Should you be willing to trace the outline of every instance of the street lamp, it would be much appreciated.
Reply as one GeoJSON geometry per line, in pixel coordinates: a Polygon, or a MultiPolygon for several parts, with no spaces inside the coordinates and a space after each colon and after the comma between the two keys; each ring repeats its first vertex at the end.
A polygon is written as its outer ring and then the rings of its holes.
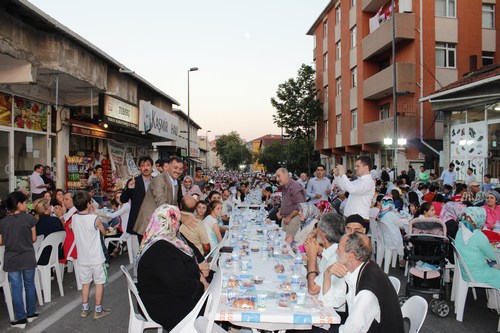
{"type": "Polygon", "coordinates": [[[206,145],[205,149],[206,151],[205,164],[205,168],[208,168],[208,133],[212,131],[211,130],[207,130],[206,133],[206,142],[205,140],[206,145]]]}
{"type": "Polygon", "coordinates": [[[393,119],[394,123],[393,127],[394,133],[394,138],[393,142],[394,146],[394,177],[396,180],[397,174],[397,157],[398,139],[397,141],[398,135],[398,122],[397,118],[398,114],[397,109],[397,79],[396,56],[396,25],[395,1],[393,0],[391,1],[392,23],[392,47],[393,69],[393,85],[392,89],[393,97],[393,108],[394,114],[393,119]]]}
{"type": "Polygon", "coordinates": [[[190,72],[194,71],[198,71],[198,67],[193,67],[188,70],[188,97],[187,101],[188,111],[187,128],[188,134],[188,145],[187,150],[188,148],[187,157],[187,174],[190,174],[191,170],[190,165],[191,167],[190,152],[190,72]]]}

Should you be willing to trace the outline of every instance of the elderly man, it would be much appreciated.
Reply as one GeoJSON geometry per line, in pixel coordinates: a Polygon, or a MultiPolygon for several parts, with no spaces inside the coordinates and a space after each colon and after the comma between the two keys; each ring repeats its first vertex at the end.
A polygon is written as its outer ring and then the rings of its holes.
{"type": "Polygon", "coordinates": [[[173,155],[169,160],[169,164],[167,172],[164,172],[151,180],[146,193],[144,200],[142,204],[133,230],[140,235],[143,235],[149,223],[150,217],[156,208],[163,204],[177,205],[178,191],[180,186],[177,180],[183,171],[183,162],[181,158],[173,155]]]}
{"type": "Polygon", "coordinates": [[[322,200],[328,200],[328,195],[331,193],[332,187],[331,183],[329,179],[325,177],[325,166],[320,164],[316,169],[316,177],[310,179],[307,185],[306,190],[306,195],[309,199],[309,202],[314,203],[318,202],[322,200]]]}
{"type": "Polygon", "coordinates": [[[202,221],[196,218],[193,213],[197,202],[192,196],[187,195],[182,198],[181,205],[181,225],[179,230],[182,236],[190,241],[202,254],[206,256],[210,253],[210,242],[207,235],[202,221]]]}
{"type": "Polygon", "coordinates": [[[281,207],[277,215],[278,219],[281,219],[282,224],[282,228],[286,233],[288,235],[295,236],[300,226],[300,220],[299,213],[300,209],[299,204],[306,201],[305,192],[303,187],[291,178],[286,168],[279,168],[276,172],[276,179],[282,188],[282,196],[281,207]]]}
{"type": "Polygon", "coordinates": [[[326,213],[321,216],[321,218],[316,227],[316,238],[309,238],[305,241],[304,246],[306,250],[308,260],[307,265],[307,280],[308,290],[310,294],[314,295],[319,293],[323,284],[323,273],[329,266],[336,262],[336,251],[338,243],[344,232],[344,219],[340,214],[334,213],[326,213]],[[321,253],[322,258],[318,261],[318,257],[321,253]]]}
{"type": "Polygon", "coordinates": [[[397,295],[388,277],[375,262],[370,260],[371,252],[371,245],[370,240],[366,235],[356,232],[342,237],[337,249],[337,265],[334,273],[339,277],[343,277],[348,288],[346,299],[349,311],[348,316],[344,324],[339,327],[339,333],[377,332],[398,333],[404,332],[403,319],[397,295]]]}
{"type": "Polygon", "coordinates": [[[478,206],[483,206],[485,202],[486,198],[486,194],[484,192],[480,191],[480,186],[478,182],[474,181],[472,181],[469,185],[469,190],[462,194],[462,202],[469,205],[478,206]]]}
{"type": "Polygon", "coordinates": [[[350,182],[345,173],[345,168],[341,165],[337,166],[335,177],[335,183],[341,190],[349,192],[349,196],[346,203],[344,211],[344,216],[349,216],[357,213],[362,216],[365,220],[369,222],[369,213],[371,205],[371,202],[375,192],[375,183],[370,174],[371,162],[371,158],[368,156],[360,156],[356,159],[355,170],[358,177],[355,181],[350,182]]]}
{"type": "Polygon", "coordinates": [[[306,173],[302,173],[301,172],[300,177],[297,181],[305,190],[308,184],[308,178],[306,173]]]}

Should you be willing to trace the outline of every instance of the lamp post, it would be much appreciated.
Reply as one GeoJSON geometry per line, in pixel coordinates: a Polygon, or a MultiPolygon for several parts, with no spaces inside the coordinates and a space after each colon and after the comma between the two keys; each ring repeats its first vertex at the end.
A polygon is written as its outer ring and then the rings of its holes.
{"type": "Polygon", "coordinates": [[[392,47],[393,69],[393,86],[392,90],[393,96],[393,105],[394,117],[393,115],[394,126],[393,124],[394,130],[393,140],[394,148],[394,177],[396,180],[397,174],[397,157],[398,139],[397,104],[397,79],[396,56],[396,27],[395,20],[396,22],[395,9],[395,4],[394,0],[391,1],[392,15],[392,47]]]}
{"type": "Polygon", "coordinates": [[[190,72],[194,71],[198,71],[198,67],[193,67],[188,70],[188,96],[187,101],[188,111],[187,128],[188,140],[187,151],[188,149],[187,156],[187,174],[190,174],[191,170],[190,149],[190,121],[190,72]]]}
{"type": "Polygon", "coordinates": [[[205,168],[208,168],[208,133],[212,131],[211,130],[207,130],[206,132],[206,136],[205,140],[206,138],[205,144],[206,142],[206,153],[205,164],[205,168]]]}

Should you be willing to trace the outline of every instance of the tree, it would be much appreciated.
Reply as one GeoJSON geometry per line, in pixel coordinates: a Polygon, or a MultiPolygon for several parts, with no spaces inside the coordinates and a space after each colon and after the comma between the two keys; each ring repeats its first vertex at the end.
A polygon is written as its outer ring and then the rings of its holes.
{"type": "Polygon", "coordinates": [[[251,158],[251,154],[244,144],[238,133],[233,131],[228,134],[225,134],[218,138],[216,142],[215,151],[221,160],[221,161],[228,169],[237,170],[241,164],[246,164],[250,162],[251,158]]]}
{"type": "Polygon", "coordinates": [[[281,142],[276,141],[271,143],[271,144],[264,148],[262,152],[258,154],[257,159],[259,163],[264,165],[266,172],[273,172],[277,170],[280,166],[279,162],[286,159],[284,150],[281,142]]]}
{"type": "MultiPolygon", "coordinates": [[[[285,83],[280,84],[276,93],[276,98],[271,98],[271,103],[277,111],[277,115],[273,115],[273,120],[279,127],[283,128],[291,139],[303,141],[306,147],[310,148],[314,131],[314,127],[317,121],[322,117],[323,112],[318,96],[319,91],[316,87],[315,82],[315,70],[310,66],[303,64],[298,71],[296,79],[292,78],[288,79],[285,83]]],[[[306,150],[306,159],[308,171],[311,172],[311,160],[314,149],[306,150]]]]}
{"type": "Polygon", "coordinates": [[[286,159],[286,166],[289,171],[293,172],[298,175],[302,172],[306,171],[310,172],[309,168],[306,170],[305,166],[307,166],[308,160],[308,152],[312,152],[311,161],[310,159],[312,165],[316,165],[320,163],[320,159],[318,151],[314,151],[314,147],[312,138],[309,140],[290,140],[287,146],[285,151],[286,159]]]}

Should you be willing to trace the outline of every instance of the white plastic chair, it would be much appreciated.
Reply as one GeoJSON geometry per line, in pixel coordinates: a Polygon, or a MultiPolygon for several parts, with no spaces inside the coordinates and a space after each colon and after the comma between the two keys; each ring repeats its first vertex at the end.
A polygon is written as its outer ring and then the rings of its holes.
{"type": "Polygon", "coordinates": [[[390,276],[388,277],[396,292],[396,294],[399,294],[401,283],[401,282],[398,278],[393,276],[390,276]]]}
{"type": "MultiPolygon", "coordinates": [[[[454,293],[455,300],[455,304],[456,320],[462,322],[464,312],[465,304],[469,288],[473,288],[473,295],[475,300],[478,299],[474,288],[478,287],[483,288],[496,289],[491,286],[485,283],[476,282],[472,276],[461,255],[452,242],[454,250],[455,260],[455,273],[453,281],[454,285],[452,294],[454,293]],[[465,281],[464,276],[467,276],[470,281],[471,282],[465,281]]],[[[500,320],[499,323],[500,326],[500,320]]]]}
{"type": "MultiPolygon", "coordinates": [[[[38,279],[35,275],[35,288],[39,305],[42,306],[43,304],[42,289],[41,284],[39,278],[38,279]]],[[[38,258],[38,251],[39,251],[44,238],[44,236],[43,235],[39,235],[38,237],[37,235],[37,239],[33,244],[33,245],[35,252],[35,257],[38,258]]]]}
{"type": "Polygon", "coordinates": [[[35,280],[41,279],[43,293],[45,302],[51,302],[51,269],[54,268],[58,284],[61,297],[64,296],[62,281],[61,267],[59,263],[59,245],[63,243],[66,233],[65,231],[60,231],[51,234],[44,238],[36,257],[37,261],[38,261],[44,248],[51,246],[51,252],[49,261],[47,265],[37,265],[35,280]]]}
{"type": "MultiPolygon", "coordinates": [[[[82,285],[79,274],[79,266],[77,258],[72,258],[71,254],[76,246],[76,242],[74,240],[68,252],[67,260],[67,264],[69,268],[71,262],[75,276],[77,286],[77,290],[81,290],[82,289],[82,285]]],[[[62,270],[62,278],[64,275],[64,270],[62,270]]],[[[70,271],[68,268],[68,272],[70,271]]]]}
{"type": "Polygon", "coordinates": [[[151,319],[143,303],[138,294],[137,288],[133,281],[133,280],[125,266],[121,265],[120,268],[126,277],[128,290],[129,305],[130,307],[128,332],[131,333],[143,332],[146,329],[153,328],[157,328],[158,333],[161,333],[163,330],[162,326],[151,319]],[[144,316],[140,314],[138,310],[136,311],[134,304],[134,298],[137,303],[137,307],[140,308],[144,316]]]}
{"type": "MultiPolygon", "coordinates": [[[[127,251],[129,259],[129,263],[132,264],[134,263],[134,256],[133,252],[129,243],[129,240],[131,240],[131,237],[127,237],[129,238],[122,239],[120,244],[122,244],[124,242],[128,243],[127,244],[127,251]]],[[[106,237],[108,238],[104,238],[104,240],[106,248],[108,248],[110,242],[120,242],[121,237],[106,237]]]]}
{"type": "Polygon", "coordinates": [[[380,264],[378,265],[381,265],[381,261],[383,260],[383,252],[384,248],[383,241],[378,224],[378,223],[375,218],[370,218],[369,221],[369,234],[371,241],[372,250],[372,254],[374,259],[378,264],[378,258],[380,253],[382,253],[382,255],[380,259],[380,264]]]}
{"type": "Polygon", "coordinates": [[[427,314],[428,306],[427,301],[421,296],[416,295],[409,298],[403,305],[401,309],[403,318],[410,318],[410,324],[409,333],[418,333],[420,330],[425,320],[427,314]]]}
{"type": "Polygon", "coordinates": [[[5,245],[1,245],[3,246],[0,246],[0,287],[2,287],[4,292],[5,300],[10,320],[15,322],[15,317],[13,309],[12,296],[7,274],[3,269],[5,249],[5,245]]]}
{"type": "MultiPolygon", "coordinates": [[[[384,266],[384,271],[387,275],[389,272],[389,268],[392,261],[392,267],[395,268],[397,263],[398,255],[396,249],[392,249],[387,245],[386,237],[390,237],[391,232],[388,226],[383,223],[379,223],[379,226],[381,234],[381,239],[383,239],[383,247],[381,247],[382,251],[378,252],[377,257],[377,262],[381,268],[382,260],[382,256],[383,254],[384,266]]],[[[402,237],[401,242],[402,244],[402,237]]]]}

